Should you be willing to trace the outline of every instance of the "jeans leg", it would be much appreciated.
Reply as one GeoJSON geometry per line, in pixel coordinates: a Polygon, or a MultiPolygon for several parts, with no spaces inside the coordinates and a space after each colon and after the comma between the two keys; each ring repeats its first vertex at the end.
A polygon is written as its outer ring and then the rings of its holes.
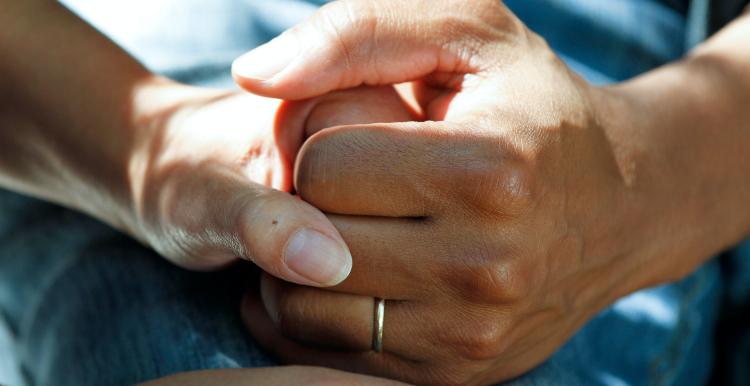
{"type": "MultiPolygon", "coordinates": [[[[31,384],[127,384],[180,371],[221,367],[247,367],[272,364],[271,360],[259,351],[238,320],[238,298],[253,275],[242,268],[211,274],[190,273],[171,266],[147,250],[99,223],[64,209],[0,191],[0,246],[0,310],[9,322],[17,354],[31,384]]],[[[716,316],[715,307],[722,280],[714,261],[680,283],[644,290],[621,300],[592,320],[545,364],[513,382],[517,384],[697,384],[703,382],[711,361],[711,332],[716,316]]],[[[155,23],[150,33],[141,21],[141,34],[133,38],[127,22],[114,23],[126,14],[107,15],[92,2],[65,0],[154,70],[194,84],[230,86],[229,67],[232,57],[269,38],[315,8],[300,1],[199,1],[127,2],[132,6],[157,7],[170,17],[155,23]],[[174,15],[177,5],[187,10],[174,15]]],[[[671,42],[684,39],[680,18],[648,0],[617,0],[602,2],[582,0],[507,0],[507,4],[536,31],[542,34],[573,68],[592,81],[603,83],[626,78],[681,55],[671,42]]],[[[143,9],[133,15],[152,14],[143,9]]]]}
{"type": "Polygon", "coordinates": [[[274,363],[257,348],[239,319],[240,297],[254,281],[257,273],[244,264],[219,273],[194,273],[177,268],[130,239],[85,216],[48,204],[0,191],[0,207],[3,213],[20,215],[5,218],[0,223],[0,307],[9,324],[17,359],[28,385],[126,385],[183,371],[214,368],[269,366],[274,363]]]}

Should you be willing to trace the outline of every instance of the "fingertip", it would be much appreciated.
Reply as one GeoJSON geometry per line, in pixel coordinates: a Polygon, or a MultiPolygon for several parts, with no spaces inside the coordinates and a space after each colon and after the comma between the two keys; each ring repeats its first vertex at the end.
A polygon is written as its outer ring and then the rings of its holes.
{"type": "Polygon", "coordinates": [[[268,42],[242,55],[233,61],[231,68],[232,76],[238,86],[247,91],[261,96],[289,100],[300,100],[323,94],[328,90],[324,88],[328,82],[322,76],[317,59],[299,48],[298,35],[291,30],[268,42]]]}
{"type": "Polygon", "coordinates": [[[304,99],[304,97],[298,97],[299,89],[292,92],[288,91],[287,89],[279,79],[268,80],[258,79],[246,76],[236,70],[233,63],[232,70],[232,77],[237,85],[242,89],[253,94],[265,97],[286,100],[295,100],[304,99]]]}
{"type": "Polygon", "coordinates": [[[232,66],[231,73],[234,80],[237,85],[241,88],[249,92],[265,96],[262,92],[264,89],[263,85],[263,81],[258,79],[249,78],[242,75],[236,70],[236,59],[232,66]]]}
{"type": "Polygon", "coordinates": [[[272,79],[266,80],[250,77],[237,70],[235,64],[232,65],[232,76],[236,84],[243,89],[254,94],[266,97],[292,101],[301,100],[325,94],[327,89],[320,90],[316,88],[310,89],[305,84],[305,80],[298,80],[299,77],[304,77],[304,74],[299,76],[294,72],[287,74],[286,72],[272,79]]]}
{"type": "Polygon", "coordinates": [[[293,31],[287,31],[268,42],[251,50],[237,58],[232,65],[232,72],[243,78],[267,81],[276,77],[286,69],[298,57],[300,50],[300,43],[293,31]]]}
{"type": "Polygon", "coordinates": [[[283,256],[286,266],[293,271],[307,279],[315,286],[327,287],[337,285],[348,277],[352,266],[352,257],[348,248],[341,240],[337,240],[324,233],[312,228],[301,228],[294,232],[288,240],[285,246],[283,256]]]}

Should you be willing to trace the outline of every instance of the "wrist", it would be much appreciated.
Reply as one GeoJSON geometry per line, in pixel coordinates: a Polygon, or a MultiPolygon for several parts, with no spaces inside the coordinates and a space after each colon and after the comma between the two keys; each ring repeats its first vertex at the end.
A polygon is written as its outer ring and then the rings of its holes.
{"type": "Polygon", "coordinates": [[[629,90],[624,90],[617,86],[596,86],[587,84],[585,88],[593,115],[593,123],[605,138],[616,168],[616,174],[607,188],[610,194],[605,202],[613,202],[606,216],[597,220],[607,219],[607,224],[594,224],[593,228],[606,229],[603,233],[598,233],[600,241],[587,243],[593,247],[599,245],[605,248],[586,252],[593,255],[606,255],[610,260],[599,284],[585,290],[595,293],[602,302],[598,306],[603,307],[635,291],[671,280],[668,276],[669,267],[665,260],[664,225],[659,222],[667,218],[662,212],[665,208],[661,202],[664,196],[659,187],[661,180],[652,171],[654,161],[650,153],[651,149],[642,143],[645,139],[639,133],[643,131],[647,132],[645,114],[637,104],[638,98],[633,97],[629,90]]]}
{"type": "Polygon", "coordinates": [[[635,236],[624,241],[631,244],[634,276],[631,290],[681,279],[715,254],[739,241],[748,234],[749,214],[746,204],[750,198],[746,172],[741,166],[750,161],[747,156],[747,129],[742,127],[742,111],[734,109],[733,95],[713,78],[719,74],[688,61],[662,68],[630,81],[596,90],[597,115],[604,130],[613,145],[626,189],[626,220],[635,236]]]}
{"type": "Polygon", "coordinates": [[[148,240],[148,226],[144,223],[149,220],[146,212],[147,189],[154,189],[152,178],[158,168],[167,162],[166,147],[170,141],[170,130],[180,124],[189,113],[212,99],[218,98],[226,92],[189,86],[158,76],[152,76],[133,86],[131,97],[131,112],[125,125],[132,134],[133,139],[128,150],[126,159],[121,168],[129,184],[121,195],[123,201],[121,207],[124,208],[119,217],[120,228],[126,231],[134,237],[144,242],[148,240]]]}

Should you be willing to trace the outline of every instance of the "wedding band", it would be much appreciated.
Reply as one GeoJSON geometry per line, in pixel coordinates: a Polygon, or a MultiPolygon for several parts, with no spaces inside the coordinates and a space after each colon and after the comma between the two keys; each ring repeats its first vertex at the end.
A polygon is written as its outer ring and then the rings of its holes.
{"type": "Polygon", "coordinates": [[[379,298],[374,298],[374,321],[373,328],[372,349],[378,353],[382,352],[383,327],[384,325],[384,317],[385,299],[379,298]]]}

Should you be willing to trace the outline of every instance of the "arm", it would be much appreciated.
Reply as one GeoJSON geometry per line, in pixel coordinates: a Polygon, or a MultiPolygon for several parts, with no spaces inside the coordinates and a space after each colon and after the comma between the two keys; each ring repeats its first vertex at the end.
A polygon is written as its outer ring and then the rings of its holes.
{"type": "Polygon", "coordinates": [[[238,257],[254,261],[262,268],[288,280],[313,285],[330,285],[345,278],[351,264],[348,250],[335,228],[317,209],[277,189],[290,190],[292,157],[303,135],[298,129],[278,138],[274,133],[274,117],[280,102],[262,97],[188,87],[154,75],[92,28],[81,21],[54,0],[3,1],[0,8],[0,185],[80,210],[133,235],[179,265],[197,269],[215,269],[235,261],[238,257]]]}
{"type": "Polygon", "coordinates": [[[645,258],[664,265],[659,272],[672,272],[665,276],[653,278],[653,283],[675,280],[687,274],[714,254],[738,242],[750,233],[750,112],[750,51],[746,48],[750,37],[750,13],[746,12],[712,38],[697,48],[681,61],[650,72],[627,82],[600,90],[603,94],[600,116],[613,141],[628,145],[620,154],[620,162],[634,190],[660,204],[660,210],[650,215],[663,220],[656,231],[665,245],[656,246],[645,258]]]}
{"type": "Polygon", "coordinates": [[[127,173],[133,149],[145,145],[141,139],[147,129],[139,127],[150,115],[177,99],[159,101],[163,106],[143,101],[156,102],[155,96],[170,89],[175,84],[153,75],[92,28],[79,20],[55,1],[4,2],[0,7],[0,52],[4,53],[0,66],[0,86],[2,91],[2,127],[0,145],[0,180],[5,186],[75,208],[96,216],[110,224],[136,232],[138,225],[131,214],[135,204],[131,197],[131,176],[127,173]]]}

